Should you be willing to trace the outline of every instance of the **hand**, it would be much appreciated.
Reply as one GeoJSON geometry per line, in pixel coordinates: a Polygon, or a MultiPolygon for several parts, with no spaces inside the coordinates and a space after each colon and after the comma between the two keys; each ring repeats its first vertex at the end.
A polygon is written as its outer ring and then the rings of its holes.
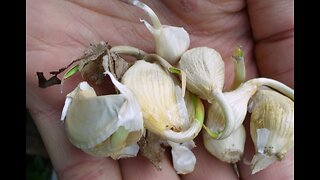
{"type": "MultiPolygon", "coordinates": [[[[162,171],[157,171],[150,162],[141,156],[115,161],[110,158],[97,158],[87,155],[70,144],[64,131],[64,126],[59,119],[65,97],[80,81],[80,77],[73,77],[65,83],[64,93],[60,94],[59,85],[44,89],[39,88],[36,75],[37,71],[49,72],[65,66],[83,54],[83,50],[91,43],[106,41],[113,45],[130,45],[149,52],[153,52],[153,38],[143,24],[139,22],[139,17],[143,17],[149,21],[142,10],[116,0],[65,1],[49,0],[27,0],[27,107],[33,117],[42,137],[54,167],[60,179],[122,179],[179,179],[172,166],[169,153],[166,155],[162,163],[162,171]]],[[[244,47],[247,75],[247,79],[259,76],[272,78],[293,87],[293,0],[280,1],[272,0],[259,1],[249,0],[221,0],[211,1],[177,0],[149,1],[143,1],[154,9],[163,24],[182,26],[190,33],[191,47],[206,46],[214,48],[220,52],[226,64],[226,86],[231,86],[233,66],[230,57],[235,46],[239,44],[244,47]]],[[[197,159],[195,171],[187,175],[179,176],[183,179],[237,179],[232,166],[221,162],[207,152],[202,145],[202,138],[200,134],[196,139],[197,147],[193,149],[197,159]]],[[[293,179],[293,153],[290,153],[284,161],[276,163],[264,170],[252,176],[250,168],[242,163],[238,163],[241,179],[293,179]]],[[[254,151],[250,137],[247,137],[245,158],[251,160],[254,151]]],[[[104,94],[110,91],[104,89],[104,94]]]]}

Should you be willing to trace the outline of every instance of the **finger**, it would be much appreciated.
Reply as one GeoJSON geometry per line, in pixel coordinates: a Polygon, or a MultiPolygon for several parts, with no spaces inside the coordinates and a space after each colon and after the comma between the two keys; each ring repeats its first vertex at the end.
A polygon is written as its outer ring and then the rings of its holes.
{"type": "Polygon", "coordinates": [[[267,77],[273,78],[285,83],[292,87],[294,86],[293,75],[293,65],[294,67],[293,58],[293,35],[294,29],[293,24],[293,0],[282,0],[284,1],[273,0],[263,1],[247,0],[248,12],[250,17],[252,30],[254,38],[257,44],[256,46],[255,53],[257,64],[261,75],[267,77]]]}
{"type": "MultiPolygon", "coordinates": [[[[252,175],[252,171],[250,165],[247,165],[242,161],[238,163],[239,171],[241,179],[248,180],[257,180],[255,179],[264,180],[272,179],[275,180],[280,180],[293,179],[293,163],[294,159],[293,152],[289,152],[283,160],[279,162],[275,162],[265,169],[252,175]]],[[[251,138],[249,128],[250,123],[247,119],[244,124],[246,131],[247,136],[246,137],[245,150],[243,158],[244,161],[251,161],[255,152],[254,145],[251,138]]]]}
{"type": "Polygon", "coordinates": [[[29,98],[33,96],[28,96],[27,101],[28,102],[27,106],[36,124],[44,143],[49,155],[54,168],[58,175],[59,179],[97,179],[101,178],[105,179],[109,178],[114,179],[121,179],[120,171],[117,162],[109,158],[98,158],[87,155],[81,151],[70,144],[68,140],[64,131],[64,125],[59,121],[60,112],[59,112],[48,107],[44,107],[43,108],[44,104],[37,104],[41,106],[41,111],[35,102],[29,103],[33,100],[29,98]]]}
{"type": "Polygon", "coordinates": [[[196,157],[196,165],[194,170],[192,173],[185,175],[181,175],[182,179],[186,180],[201,179],[215,179],[219,180],[226,179],[230,180],[234,179],[238,179],[234,170],[232,166],[219,160],[212,155],[208,153],[204,146],[202,141],[203,141],[201,133],[200,133],[198,137],[195,139],[196,147],[192,150],[194,153],[196,157]]]}
{"type": "Polygon", "coordinates": [[[125,159],[121,159],[119,162],[122,176],[124,180],[150,180],[148,179],[156,180],[160,180],[164,179],[169,180],[175,180],[179,179],[179,177],[173,168],[171,160],[168,156],[168,152],[167,154],[166,152],[160,164],[161,168],[161,170],[157,170],[153,164],[146,158],[139,154],[137,157],[125,159]]]}

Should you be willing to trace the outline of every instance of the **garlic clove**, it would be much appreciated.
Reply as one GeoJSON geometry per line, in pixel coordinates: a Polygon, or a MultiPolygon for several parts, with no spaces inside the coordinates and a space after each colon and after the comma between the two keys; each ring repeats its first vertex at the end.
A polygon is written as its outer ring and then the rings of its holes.
{"type": "MultiPolygon", "coordinates": [[[[129,147],[136,143],[142,135],[143,131],[143,123],[141,111],[139,106],[130,90],[121,84],[114,78],[110,72],[107,72],[113,82],[122,94],[117,95],[97,96],[93,88],[86,82],[81,82],[76,89],[67,95],[66,105],[63,110],[62,119],[65,117],[65,127],[67,135],[71,143],[89,154],[96,156],[110,156],[116,154],[118,155],[113,157],[121,157],[125,155],[120,153],[124,148],[129,147]]],[[[126,154],[126,156],[136,156],[137,151],[127,151],[122,152],[129,153],[136,153],[134,154],[126,154]]]]}
{"type": "Polygon", "coordinates": [[[142,21],[155,38],[155,52],[163,58],[167,60],[170,64],[176,64],[179,60],[183,53],[188,49],[190,44],[190,40],[189,35],[185,29],[181,27],[168,26],[162,25],[161,29],[156,29],[152,28],[150,24],[149,25],[146,21],[142,21]]]}
{"type": "Polygon", "coordinates": [[[176,86],[168,73],[163,70],[160,65],[146,62],[142,60],[136,62],[125,74],[122,79],[123,84],[130,88],[139,102],[145,119],[149,119],[145,123],[146,128],[154,131],[158,131],[157,135],[165,129],[171,129],[180,130],[187,125],[189,120],[186,118],[180,118],[180,114],[186,114],[186,110],[177,108],[179,107],[177,101],[185,102],[178,99],[176,90],[176,86]]]}
{"type": "Polygon", "coordinates": [[[186,174],[190,173],[194,170],[196,161],[196,157],[195,156],[191,150],[192,148],[196,147],[195,143],[192,141],[187,142],[183,143],[182,144],[169,141],[168,140],[168,144],[172,147],[171,154],[172,154],[173,166],[177,173],[180,174],[186,174]]]}
{"type": "Polygon", "coordinates": [[[166,139],[176,142],[183,142],[192,140],[199,132],[201,130],[203,119],[199,121],[193,120],[192,123],[189,119],[185,101],[182,96],[181,88],[174,82],[169,73],[163,70],[159,64],[151,63],[141,60],[135,63],[125,74],[122,78],[123,84],[130,88],[139,102],[143,114],[145,127],[152,132],[166,139]]]}
{"type": "Polygon", "coordinates": [[[243,155],[246,136],[244,128],[242,124],[239,128],[234,131],[231,135],[226,138],[221,140],[213,139],[209,136],[209,134],[204,131],[203,132],[203,137],[204,145],[208,152],[216,157],[220,160],[224,162],[231,163],[235,163],[239,161],[243,155]]]}
{"type": "Polygon", "coordinates": [[[186,73],[187,83],[187,89],[201,98],[207,100],[212,99],[212,92],[217,91],[222,91],[223,85],[224,85],[225,69],[224,63],[222,59],[220,54],[215,50],[211,48],[205,47],[196,47],[198,48],[193,48],[185,52],[182,56],[178,64],[178,68],[182,69],[186,73]]]}
{"type": "Polygon", "coordinates": [[[252,139],[255,145],[256,150],[256,154],[252,160],[252,164],[253,174],[267,167],[271,164],[276,161],[281,161],[289,151],[293,148],[294,140],[293,134],[294,118],[294,102],[289,98],[273,90],[267,89],[259,89],[256,94],[252,97],[251,101],[252,111],[250,122],[250,131],[252,139]]]}
{"type": "Polygon", "coordinates": [[[154,37],[155,41],[155,52],[163,58],[167,60],[171,64],[176,64],[179,60],[182,54],[189,48],[190,42],[190,38],[188,32],[182,27],[178,27],[166,25],[162,25],[159,19],[153,10],[148,6],[142,2],[135,0],[130,0],[128,1],[124,1],[130,4],[140,8],[147,13],[151,20],[153,24],[153,26],[146,21],[145,20],[141,20],[154,37]]]}
{"type": "Polygon", "coordinates": [[[197,95],[201,98],[207,100],[211,103],[215,100],[222,108],[224,116],[226,117],[225,126],[223,131],[214,133],[215,138],[222,139],[228,137],[232,132],[232,128],[229,123],[234,117],[230,104],[227,102],[222,90],[224,83],[224,74],[225,70],[224,63],[222,59],[220,54],[212,48],[204,47],[197,47],[199,48],[194,48],[187,51],[183,54],[177,66],[186,73],[186,85],[188,90],[197,95]]]}

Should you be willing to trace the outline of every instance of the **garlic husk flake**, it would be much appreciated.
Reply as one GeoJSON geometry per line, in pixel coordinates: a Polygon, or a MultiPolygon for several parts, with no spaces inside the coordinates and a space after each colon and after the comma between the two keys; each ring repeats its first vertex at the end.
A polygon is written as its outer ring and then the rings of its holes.
{"type": "Polygon", "coordinates": [[[177,173],[180,174],[184,174],[191,173],[194,169],[196,161],[196,157],[195,156],[191,150],[192,148],[196,147],[195,143],[192,141],[187,142],[183,143],[177,143],[169,141],[168,140],[168,144],[172,147],[171,151],[173,163],[173,166],[177,173]]]}

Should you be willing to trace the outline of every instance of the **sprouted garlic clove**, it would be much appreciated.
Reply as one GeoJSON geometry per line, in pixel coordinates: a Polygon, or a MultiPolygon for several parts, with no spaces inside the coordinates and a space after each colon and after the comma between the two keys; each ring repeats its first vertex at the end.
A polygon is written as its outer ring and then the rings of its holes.
{"type": "Polygon", "coordinates": [[[148,6],[142,2],[137,0],[130,0],[126,1],[123,1],[142,9],[150,18],[153,24],[153,26],[146,21],[140,19],[151,33],[155,40],[155,52],[171,64],[176,64],[180,58],[183,53],[189,48],[190,42],[190,38],[188,32],[182,27],[178,27],[166,25],[162,25],[159,19],[153,10],[148,6]]]}
{"type": "Polygon", "coordinates": [[[209,101],[209,103],[213,103],[215,101],[222,107],[223,113],[226,119],[224,129],[218,132],[214,132],[214,136],[218,139],[222,139],[228,137],[232,133],[233,127],[230,126],[231,122],[234,117],[233,112],[230,105],[227,101],[222,91],[224,83],[225,69],[224,63],[222,59],[220,54],[215,50],[211,48],[205,47],[198,47],[186,51],[182,56],[177,66],[186,73],[186,81],[187,89],[201,98],[209,101]]]}
{"type": "Polygon", "coordinates": [[[256,153],[251,162],[252,166],[253,174],[259,171],[264,169],[274,162],[283,160],[286,154],[292,150],[294,142],[293,132],[294,120],[294,102],[289,98],[273,90],[269,89],[259,89],[256,94],[252,97],[251,101],[252,105],[252,112],[250,122],[250,130],[251,136],[256,148],[256,153]]]}
{"type": "Polygon", "coordinates": [[[61,119],[65,121],[65,128],[69,139],[71,143],[85,152],[94,156],[109,156],[115,159],[126,157],[136,156],[138,152],[137,146],[135,145],[142,135],[143,131],[143,121],[141,111],[139,106],[130,90],[128,89],[117,81],[110,72],[107,72],[115,86],[120,90],[121,94],[115,95],[97,96],[93,88],[86,82],[81,82],[76,89],[67,95],[66,103],[62,113],[61,119]]]}
{"type": "MultiPolygon", "coordinates": [[[[175,84],[169,73],[164,70],[161,66],[155,63],[151,63],[141,60],[135,63],[125,74],[122,79],[123,84],[132,90],[140,104],[144,118],[144,125],[146,129],[160,136],[164,139],[180,143],[192,140],[201,130],[203,119],[190,121],[189,119],[185,101],[182,95],[181,87],[175,84]]],[[[197,102],[197,106],[204,106],[201,104],[197,102]]]]}

